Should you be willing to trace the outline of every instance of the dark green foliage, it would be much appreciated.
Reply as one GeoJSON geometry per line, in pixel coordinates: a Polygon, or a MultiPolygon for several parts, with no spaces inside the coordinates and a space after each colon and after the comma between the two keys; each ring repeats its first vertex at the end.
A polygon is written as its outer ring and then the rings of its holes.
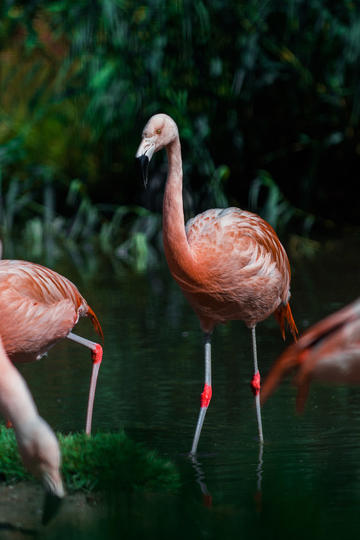
{"type": "Polygon", "coordinates": [[[2,425],[0,428],[1,463],[0,470],[1,477],[6,480],[21,479],[27,478],[29,477],[28,473],[24,470],[17,448],[16,440],[12,429],[8,429],[2,425]]]}
{"type": "MultiPolygon", "coordinates": [[[[295,226],[304,234],[315,214],[341,222],[358,223],[357,208],[349,203],[348,196],[360,165],[360,93],[359,89],[360,11],[356,3],[345,0],[334,5],[325,0],[258,1],[236,2],[232,0],[205,2],[151,0],[143,4],[126,0],[37,0],[27,1],[3,0],[0,9],[0,92],[0,165],[2,174],[0,216],[0,225],[5,232],[13,229],[14,223],[23,228],[25,220],[38,219],[35,226],[55,223],[56,230],[78,242],[95,234],[105,224],[105,236],[119,205],[124,227],[111,245],[113,251],[127,240],[129,231],[141,223],[128,207],[136,203],[158,214],[161,208],[163,167],[161,158],[152,163],[153,182],[146,196],[134,165],[134,157],[143,125],[150,115],[161,110],[173,116],[179,125],[183,146],[185,177],[185,208],[187,216],[210,206],[230,204],[247,207],[249,191],[258,192],[256,211],[266,207],[283,227],[295,226]],[[282,198],[282,213],[278,213],[277,202],[258,191],[259,170],[272,179],[282,198]],[[82,209],[74,216],[74,205],[65,203],[75,181],[81,185],[82,209]]],[[[136,251],[144,238],[130,235],[131,249],[136,251]]]]}
{"type": "MultiPolygon", "coordinates": [[[[81,433],[65,435],[58,435],[63,460],[62,472],[67,492],[83,490],[88,491],[111,490],[129,492],[139,489],[155,491],[163,490],[176,491],[179,486],[179,476],[173,464],[161,458],[154,452],[148,451],[141,445],[134,442],[126,436],[124,432],[118,433],[98,433],[91,437],[81,433]]],[[[24,470],[19,455],[13,430],[0,426],[0,475],[5,481],[10,482],[31,478],[29,474],[24,470]]]]}

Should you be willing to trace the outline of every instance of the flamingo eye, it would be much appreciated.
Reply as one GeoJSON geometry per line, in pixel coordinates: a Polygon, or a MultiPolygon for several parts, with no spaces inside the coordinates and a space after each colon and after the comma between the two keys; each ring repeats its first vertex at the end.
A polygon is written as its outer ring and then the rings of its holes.
{"type": "Polygon", "coordinates": [[[155,130],[156,134],[161,134],[161,129],[157,129],[155,130]]]}

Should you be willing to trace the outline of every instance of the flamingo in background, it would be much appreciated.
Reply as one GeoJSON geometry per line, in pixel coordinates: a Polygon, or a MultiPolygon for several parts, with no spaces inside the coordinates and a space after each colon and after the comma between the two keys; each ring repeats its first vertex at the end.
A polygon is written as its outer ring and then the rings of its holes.
{"type": "Polygon", "coordinates": [[[47,494],[45,505],[45,510],[51,508],[51,514],[44,513],[43,522],[47,522],[56,510],[65,494],[60,471],[61,458],[58,443],[55,435],[49,426],[39,414],[26,383],[18,371],[10,361],[6,353],[0,336],[0,368],[1,372],[0,383],[0,412],[5,418],[10,420],[13,426],[20,454],[25,467],[36,477],[41,480],[47,494]]]}
{"type": "Polygon", "coordinates": [[[308,393],[311,380],[315,379],[328,382],[336,382],[342,384],[360,384],[360,298],[352,303],[315,324],[303,334],[297,342],[286,349],[271,369],[265,381],[262,391],[261,401],[264,402],[277,385],[283,376],[291,369],[297,367],[298,369],[295,381],[298,387],[297,402],[297,411],[302,411],[304,407],[308,393]]]}
{"type": "Polygon", "coordinates": [[[29,362],[40,359],[57,341],[66,337],[91,349],[93,363],[91,376],[85,429],[87,434],[91,434],[92,416],[93,406],[98,373],[102,358],[102,349],[101,345],[71,333],[80,316],[88,316],[99,335],[103,337],[102,329],[95,314],[72,282],[56,272],[38,264],[17,260],[0,260],[0,333],[6,353],[13,362],[29,362]]]}
{"type": "Polygon", "coordinates": [[[255,326],[274,312],[284,338],[286,321],[295,340],[298,332],[289,306],[290,288],[290,267],[287,255],[272,227],[258,215],[236,208],[206,210],[189,221],[185,228],[182,193],[182,162],[180,140],[177,126],[172,118],[164,114],[157,114],[150,118],[143,131],[142,140],[136,154],[141,163],[145,186],[148,179],[148,164],[155,152],[166,148],[168,163],[168,172],[163,204],[163,237],[165,254],[170,271],[199,318],[205,338],[205,383],[201,398],[201,406],[192,446],[191,455],[196,453],[201,430],[212,393],[211,378],[211,335],[217,324],[237,319],[242,321],[251,329],[254,372],[252,386],[255,396],[259,436],[259,441],[263,443],[263,436],[259,396],[260,388],[260,377],[257,360],[255,326]]]}

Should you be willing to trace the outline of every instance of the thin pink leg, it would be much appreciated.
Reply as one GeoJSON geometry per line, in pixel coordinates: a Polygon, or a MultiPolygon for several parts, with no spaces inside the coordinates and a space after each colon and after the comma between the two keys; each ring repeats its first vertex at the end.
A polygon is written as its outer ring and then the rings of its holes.
{"type": "Polygon", "coordinates": [[[86,434],[91,435],[93,409],[96,387],[98,374],[102,360],[103,352],[102,346],[96,343],[96,348],[92,352],[92,358],[93,362],[91,378],[90,383],[89,393],[87,414],[86,421],[86,434]]]}
{"type": "Polygon", "coordinates": [[[196,454],[198,444],[207,409],[210,403],[211,398],[212,394],[211,377],[211,334],[205,334],[205,380],[204,389],[201,395],[201,405],[196,428],[193,440],[192,447],[190,454],[196,454]]]}
{"type": "Polygon", "coordinates": [[[251,383],[252,390],[254,394],[255,398],[256,412],[258,427],[259,440],[260,444],[264,443],[262,424],[261,412],[260,401],[260,375],[258,367],[257,354],[256,338],[255,327],[251,327],[252,339],[253,359],[254,373],[251,383]]]}
{"type": "Polygon", "coordinates": [[[69,333],[67,337],[70,339],[87,347],[90,348],[92,357],[92,371],[90,383],[87,412],[85,432],[89,435],[91,434],[92,422],[93,408],[96,388],[98,375],[103,354],[103,350],[101,345],[76,335],[77,334],[69,333]]]}

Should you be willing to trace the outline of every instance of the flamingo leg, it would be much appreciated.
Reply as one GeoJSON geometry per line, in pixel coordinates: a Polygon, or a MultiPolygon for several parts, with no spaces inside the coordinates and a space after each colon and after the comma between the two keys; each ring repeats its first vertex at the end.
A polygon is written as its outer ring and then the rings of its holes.
{"type": "Polygon", "coordinates": [[[207,333],[205,336],[205,380],[204,389],[201,395],[201,405],[196,428],[193,440],[192,447],[190,454],[194,454],[197,452],[197,448],[200,436],[206,413],[208,407],[210,402],[212,393],[211,378],[211,334],[207,333]]]}
{"type": "Polygon", "coordinates": [[[255,326],[251,328],[252,338],[253,361],[254,369],[254,374],[251,382],[251,386],[255,397],[256,412],[258,426],[259,440],[262,445],[264,441],[263,434],[262,423],[260,401],[260,375],[258,367],[257,352],[255,326]]]}
{"type": "Polygon", "coordinates": [[[90,382],[86,422],[85,432],[89,435],[91,434],[92,421],[93,407],[98,374],[100,366],[102,360],[103,350],[100,344],[96,343],[84,338],[70,332],[67,336],[67,338],[75,342],[83,345],[87,347],[91,350],[92,358],[92,372],[90,382]]]}

